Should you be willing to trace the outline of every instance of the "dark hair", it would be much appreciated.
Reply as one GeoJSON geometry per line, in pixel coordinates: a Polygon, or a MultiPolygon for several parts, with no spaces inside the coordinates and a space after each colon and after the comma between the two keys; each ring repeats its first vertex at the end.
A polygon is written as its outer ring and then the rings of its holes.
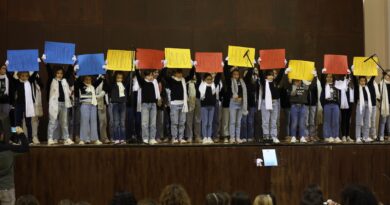
{"type": "Polygon", "coordinates": [[[232,194],[231,199],[231,203],[229,204],[234,205],[251,205],[251,202],[247,193],[243,192],[236,192],[232,194]]]}
{"type": "Polygon", "coordinates": [[[273,70],[268,70],[265,72],[265,76],[274,76],[274,74],[273,70]]]}
{"type": "Polygon", "coordinates": [[[145,69],[144,74],[145,77],[150,75],[154,73],[152,72],[154,71],[146,70],[145,69]]]}
{"type": "Polygon", "coordinates": [[[111,205],[136,205],[137,203],[137,201],[133,194],[129,192],[117,192],[114,196],[112,200],[111,205]]]}
{"type": "Polygon", "coordinates": [[[140,201],[136,204],[139,205],[158,205],[158,204],[155,200],[151,199],[144,199],[140,201]]]}
{"type": "Polygon", "coordinates": [[[178,73],[183,73],[182,69],[175,69],[173,73],[175,74],[178,73]]]}
{"type": "Polygon", "coordinates": [[[62,71],[64,74],[64,68],[61,66],[57,65],[53,67],[53,69],[55,72],[56,74],[58,71],[62,71]]]}
{"type": "Polygon", "coordinates": [[[116,71],[114,74],[115,79],[118,75],[120,75],[124,76],[124,73],[121,71],[116,71]]]}
{"type": "Polygon", "coordinates": [[[303,205],[322,205],[324,201],[323,194],[321,189],[319,185],[313,184],[314,185],[309,185],[304,191],[301,200],[300,204],[303,205]]]}
{"type": "Polygon", "coordinates": [[[205,73],[203,76],[203,80],[206,80],[206,78],[211,77],[213,76],[209,73],[205,73]]]}
{"type": "Polygon", "coordinates": [[[191,202],[189,197],[185,189],[180,185],[176,184],[172,184],[167,186],[166,186],[161,193],[160,198],[160,205],[191,205],[191,202]]]}
{"type": "Polygon", "coordinates": [[[370,189],[364,186],[358,185],[350,185],[345,188],[342,192],[341,197],[342,197],[341,204],[344,205],[377,205],[379,204],[376,198],[370,189]]]}
{"type": "Polygon", "coordinates": [[[32,195],[23,195],[25,196],[20,196],[17,200],[15,204],[16,205],[38,205],[40,204],[38,200],[32,195]]]}

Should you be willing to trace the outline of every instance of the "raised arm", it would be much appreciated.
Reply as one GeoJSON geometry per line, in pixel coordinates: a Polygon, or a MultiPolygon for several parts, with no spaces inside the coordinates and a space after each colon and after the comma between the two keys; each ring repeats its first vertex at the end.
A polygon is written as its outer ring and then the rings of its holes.
{"type": "Polygon", "coordinates": [[[138,69],[136,69],[135,72],[137,80],[141,88],[145,85],[146,82],[144,78],[142,78],[138,69]]]}
{"type": "Polygon", "coordinates": [[[281,69],[280,69],[277,76],[276,75],[275,82],[279,83],[283,77],[285,72],[285,68],[281,69]]]}
{"type": "Polygon", "coordinates": [[[49,79],[51,79],[55,77],[54,74],[54,73],[51,67],[51,64],[46,64],[46,69],[48,76],[49,79]]]}
{"type": "Polygon", "coordinates": [[[254,68],[249,68],[247,71],[247,72],[243,79],[246,84],[247,84],[251,83],[254,70],[254,68]]]}
{"type": "Polygon", "coordinates": [[[215,77],[214,82],[215,86],[218,86],[220,83],[222,74],[221,73],[217,73],[215,77]]]}
{"type": "Polygon", "coordinates": [[[231,74],[230,72],[231,66],[228,65],[228,61],[225,60],[224,65],[224,66],[223,70],[226,83],[230,83],[231,79],[231,74]]]}
{"type": "Polygon", "coordinates": [[[193,79],[193,78],[195,74],[195,67],[193,66],[190,71],[189,75],[185,78],[186,83],[187,82],[193,79]]]}

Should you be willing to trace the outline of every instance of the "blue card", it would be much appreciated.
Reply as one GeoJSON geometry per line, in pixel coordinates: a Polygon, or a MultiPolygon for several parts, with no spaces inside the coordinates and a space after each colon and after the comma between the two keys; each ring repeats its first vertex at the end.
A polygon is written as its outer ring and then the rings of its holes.
{"type": "Polygon", "coordinates": [[[45,50],[44,52],[46,56],[46,60],[45,61],[46,63],[59,64],[68,64],[72,65],[74,63],[72,59],[72,58],[75,54],[75,44],[71,43],[66,43],[54,42],[46,41],[45,44],[45,50]]]}
{"type": "Polygon", "coordinates": [[[104,54],[102,53],[98,53],[100,54],[88,54],[80,55],[78,56],[78,60],[79,70],[77,71],[77,75],[81,76],[90,75],[95,75],[104,74],[107,72],[103,69],[104,61],[104,54]]]}
{"type": "Polygon", "coordinates": [[[9,72],[10,71],[39,71],[38,54],[38,49],[31,49],[27,50],[8,50],[7,53],[7,59],[9,63],[7,67],[9,72]]]}
{"type": "Polygon", "coordinates": [[[278,166],[278,162],[275,149],[264,149],[262,150],[264,162],[264,166],[278,166]]]}

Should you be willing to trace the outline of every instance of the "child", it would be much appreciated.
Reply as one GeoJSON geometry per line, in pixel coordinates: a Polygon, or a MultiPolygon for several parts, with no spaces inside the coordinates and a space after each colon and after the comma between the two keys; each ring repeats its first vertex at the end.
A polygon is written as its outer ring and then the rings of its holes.
{"type": "Polygon", "coordinates": [[[160,98],[161,96],[160,103],[157,104],[157,108],[156,127],[156,141],[159,143],[166,139],[165,129],[164,122],[165,115],[167,103],[167,95],[165,89],[165,82],[162,81],[161,76],[157,70],[153,72],[154,79],[156,79],[158,83],[159,86],[160,98]]]}
{"type": "MultiPolygon", "coordinates": [[[[72,107],[71,98],[70,100],[71,93],[68,82],[66,76],[64,79],[64,71],[61,67],[57,66],[54,74],[49,64],[46,65],[47,69],[49,81],[48,93],[49,103],[49,113],[48,136],[48,145],[52,145],[56,143],[53,137],[54,133],[58,126],[60,126],[61,130],[62,137],[65,145],[70,145],[75,143],[69,138],[68,121],[68,108],[72,107]]],[[[55,138],[58,139],[58,136],[55,138]]]]}
{"type": "Polygon", "coordinates": [[[242,119],[241,120],[241,131],[240,136],[242,141],[245,142],[252,142],[254,138],[254,123],[256,108],[256,99],[257,77],[256,79],[254,74],[253,76],[254,70],[253,68],[247,70],[244,74],[244,80],[247,90],[247,101],[248,115],[243,115],[242,119]]]}
{"type": "Polygon", "coordinates": [[[157,104],[161,105],[160,89],[157,81],[154,77],[153,72],[149,71],[144,71],[145,78],[142,78],[140,74],[138,68],[135,72],[140,88],[138,92],[138,98],[139,104],[136,106],[140,106],[141,111],[142,133],[143,142],[146,144],[150,144],[152,145],[157,144],[156,137],[156,130],[157,104]]]}
{"type": "Polygon", "coordinates": [[[41,90],[43,87],[43,85],[40,79],[39,74],[37,74],[35,79],[31,84],[33,92],[34,104],[35,116],[31,118],[32,130],[33,144],[39,144],[40,142],[38,138],[39,116],[40,117],[44,116],[43,115],[42,98],[42,94],[41,90]]]}
{"type": "Polygon", "coordinates": [[[340,100],[341,120],[341,129],[342,141],[345,142],[353,142],[353,141],[350,136],[350,129],[351,119],[352,109],[354,101],[354,93],[353,84],[351,80],[347,78],[345,80],[345,85],[343,89],[340,89],[340,94],[341,100],[340,100]]]}
{"type": "MultiPolygon", "coordinates": [[[[340,110],[339,105],[340,93],[339,89],[336,88],[334,80],[334,76],[331,74],[325,74],[325,79],[322,80],[322,84],[321,103],[323,107],[324,114],[323,133],[324,138],[326,142],[331,143],[335,142],[336,143],[340,143],[341,141],[339,137],[339,124],[340,110]]],[[[322,73],[325,73],[326,71],[324,68],[322,73]]]]}
{"type": "Polygon", "coordinates": [[[220,135],[222,136],[223,140],[224,143],[228,143],[230,138],[229,135],[230,135],[229,130],[229,123],[230,113],[229,109],[230,99],[230,95],[227,87],[227,83],[225,79],[223,83],[223,89],[222,87],[220,95],[221,99],[221,107],[222,105],[221,114],[221,130],[220,135]]]}
{"type": "Polygon", "coordinates": [[[3,127],[3,132],[6,140],[10,138],[11,123],[10,120],[10,110],[11,112],[10,102],[11,86],[12,78],[11,74],[7,72],[7,68],[4,64],[0,69],[0,122],[3,127]]]}
{"type": "Polygon", "coordinates": [[[317,126],[317,122],[316,122],[318,117],[317,114],[318,110],[319,100],[321,92],[318,90],[321,89],[321,85],[318,79],[319,78],[315,78],[311,84],[309,88],[309,92],[308,93],[306,106],[307,110],[306,119],[306,125],[305,134],[309,141],[316,142],[320,139],[318,137],[317,126]]]}
{"type": "Polygon", "coordinates": [[[79,90],[78,91],[79,93],[81,106],[80,107],[80,140],[79,145],[83,145],[91,142],[97,145],[103,144],[98,138],[97,117],[97,112],[96,108],[97,102],[95,89],[92,83],[92,76],[82,76],[82,82],[78,81],[76,82],[79,86],[78,85],[79,90]]]}
{"type": "MultiPolygon", "coordinates": [[[[308,101],[309,88],[316,84],[316,79],[313,79],[310,85],[306,85],[302,80],[296,80],[292,79],[292,84],[290,85],[289,92],[291,107],[291,119],[290,132],[291,138],[290,143],[296,143],[297,141],[296,136],[300,137],[300,142],[305,143],[307,142],[305,138],[306,120],[306,114],[308,111],[306,105],[308,101]]],[[[286,75],[290,70],[291,69],[286,69],[286,75]]],[[[314,70],[313,74],[316,78],[316,73],[314,70]]]]}
{"type": "MultiPolygon", "coordinates": [[[[213,123],[212,121],[213,126],[212,131],[212,138],[215,143],[218,143],[220,139],[222,127],[221,125],[222,119],[222,107],[221,103],[222,97],[221,98],[223,85],[221,81],[221,79],[218,85],[217,84],[215,89],[216,93],[216,102],[214,110],[213,123]]],[[[212,76],[215,80],[216,74],[216,73],[211,73],[212,76]]]]}
{"type": "Polygon", "coordinates": [[[189,75],[185,78],[183,78],[183,74],[181,69],[175,70],[172,77],[167,77],[167,68],[163,69],[161,74],[165,79],[166,83],[170,90],[170,112],[171,128],[171,132],[173,143],[181,143],[183,144],[188,142],[184,139],[183,140],[184,135],[186,118],[186,114],[188,111],[188,105],[187,103],[188,99],[186,82],[192,79],[195,73],[194,66],[191,70],[189,75]]]}
{"type": "Polygon", "coordinates": [[[228,63],[225,63],[224,70],[224,74],[226,82],[228,94],[230,97],[229,109],[230,115],[230,119],[229,128],[230,138],[231,142],[238,143],[242,143],[242,140],[240,139],[241,123],[242,116],[248,114],[247,103],[248,96],[247,89],[246,85],[244,81],[240,76],[239,70],[235,67],[231,68],[234,70],[230,71],[230,66],[228,66],[228,63]]]}
{"type": "Polygon", "coordinates": [[[141,113],[137,111],[137,102],[139,86],[136,76],[131,73],[129,73],[127,77],[127,81],[126,85],[127,95],[126,105],[127,111],[127,121],[128,135],[130,142],[137,143],[142,143],[141,128],[141,113]]]}
{"type": "Polygon", "coordinates": [[[214,116],[215,106],[217,100],[216,97],[216,87],[219,85],[220,81],[220,74],[217,74],[217,75],[213,83],[213,78],[211,74],[207,73],[203,75],[203,80],[199,86],[200,97],[201,103],[201,121],[202,129],[201,127],[202,133],[202,143],[205,144],[211,144],[213,143],[212,136],[212,128],[214,116]]]}
{"type": "Polygon", "coordinates": [[[113,124],[113,133],[111,133],[115,144],[124,144],[126,138],[125,134],[126,110],[126,94],[127,92],[126,87],[124,83],[124,74],[121,72],[116,72],[113,74],[113,78],[109,88],[109,93],[111,108],[112,115],[110,116],[112,120],[113,124]]]}
{"type": "Polygon", "coordinates": [[[102,74],[98,80],[100,82],[96,88],[97,108],[98,112],[99,132],[100,139],[104,144],[108,144],[111,142],[110,141],[107,135],[107,108],[108,100],[109,86],[103,75],[102,74]]]}
{"type": "Polygon", "coordinates": [[[14,77],[15,79],[13,85],[14,85],[13,89],[11,93],[11,103],[15,109],[15,123],[17,127],[22,128],[23,124],[23,118],[25,121],[28,133],[28,138],[30,143],[32,143],[32,131],[31,118],[35,116],[34,102],[32,86],[31,85],[35,80],[37,73],[35,71],[31,77],[29,72],[15,72],[14,77]]]}
{"type": "Polygon", "coordinates": [[[384,141],[385,131],[385,125],[389,130],[390,126],[390,115],[389,111],[390,101],[390,70],[387,70],[384,74],[384,78],[379,87],[381,95],[382,95],[380,107],[381,109],[380,114],[381,112],[380,120],[379,139],[382,143],[384,141]]]}
{"type": "Polygon", "coordinates": [[[196,144],[201,142],[201,111],[200,98],[200,94],[198,89],[201,82],[201,79],[200,74],[196,73],[194,77],[194,78],[187,82],[188,100],[188,111],[186,115],[186,123],[185,134],[188,142],[192,142],[193,140],[196,144]]]}
{"type": "Polygon", "coordinates": [[[377,100],[379,100],[381,96],[380,95],[378,85],[375,80],[375,76],[371,76],[370,80],[368,81],[367,86],[370,91],[371,97],[371,103],[372,107],[371,108],[370,121],[369,136],[372,140],[376,140],[377,138],[377,131],[376,122],[377,110],[376,108],[377,104],[377,100]]]}
{"type": "Polygon", "coordinates": [[[279,118],[280,94],[278,86],[282,78],[284,73],[284,69],[279,71],[277,76],[275,77],[272,70],[266,71],[265,74],[261,70],[259,73],[260,80],[262,88],[262,95],[261,100],[262,124],[264,139],[272,139],[273,143],[279,143],[277,127],[277,121],[279,118]]]}
{"type": "Polygon", "coordinates": [[[362,143],[362,135],[363,137],[363,141],[366,142],[370,142],[373,140],[369,138],[369,132],[371,119],[370,117],[372,112],[372,107],[371,94],[370,90],[367,85],[367,78],[364,76],[359,76],[359,81],[358,83],[356,77],[352,78],[354,79],[354,84],[359,86],[355,89],[355,94],[354,98],[355,98],[357,103],[356,108],[356,127],[355,131],[356,139],[356,143],[362,143]]]}

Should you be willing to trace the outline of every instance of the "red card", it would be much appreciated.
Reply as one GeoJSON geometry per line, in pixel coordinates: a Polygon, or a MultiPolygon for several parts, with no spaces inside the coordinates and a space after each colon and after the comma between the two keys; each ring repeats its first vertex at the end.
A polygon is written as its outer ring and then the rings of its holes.
{"type": "Polygon", "coordinates": [[[139,62],[137,68],[140,69],[160,69],[164,66],[163,65],[161,61],[164,60],[164,51],[159,50],[147,49],[137,49],[136,55],[136,59],[140,61],[139,62]]]}
{"type": "Polygon", "coordinates": [[[331,55],[328,54],[324,55],[324,68],[326,68],[326,74],[343,74],[343,75],[347,74],[348,66],[348,60],[346,55],[331,55]]]}
{"type": "Polygon", "coordinates": [[[260,64],[260,68],[261,70],[272,69],[278,69],[285,68],[285,49],[268,49],[266,50],[260,50],[259,52],[261,60],[260,64]]]}
{"type": "Polygon", "coordinates": [[[196,72],[222,72],[223,70],[223,68],[221,64],[222,62],[222,53],[220,52],[196,52],[195,54],[195,58],[197,62],[196,68],[196,72]]]}

